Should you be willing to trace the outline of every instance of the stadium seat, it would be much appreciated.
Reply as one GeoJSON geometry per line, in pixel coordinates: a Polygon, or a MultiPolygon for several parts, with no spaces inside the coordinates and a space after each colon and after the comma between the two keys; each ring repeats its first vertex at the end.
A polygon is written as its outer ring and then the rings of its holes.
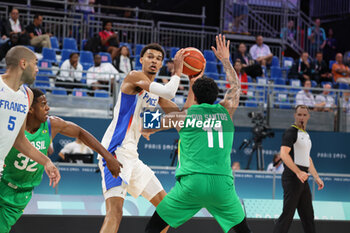
{"type": "Polygon", "coordinates": [[[174,58],[176,53],[179,49],[178,47],[171,47],[170,50],[170,58],[174,58]]]}
{"type": "Polygon", "coordinates": [[[110,53],[104,52],[100,52],[99,54],[101,57],[101,62],[104,63],[112,63],[112,61],[110,53]]]}
{"type": "Polygon", "coordinates": [[[61,54],[61,63],[68,59],[69,59],[70,54],[76,51],[68,49],[62,49],[61,54]]]}
{"type": "Polygon", "coordinates": [[[83,50],[86,51],[84,48],[86,44],[87,40],[88,39],[82,39],[80,47],[82,48],[79,50],[83,50]]]}
{"type": "Polygon", "coordinates": [[[313,80],[311,80],[311,87],[317,87],[317,82],[313,80]]]}
{"type": "Polygon", "coordinates": [[[140,56],[136,56],[135,59],[135,65],[134,69],[137,70],[141,70],[142,68],[142,64],[140,62],[140,56]]]}
{"type": "Polygon", "coordinates": [[[248,107],[258,107],[258,103],[255,97],[252,97],[248,96],[248,98],[245,103],[245,106],[248,107]]]}
{"type": "Polygon", "coordinates": [[[93,65],[94,63],[93,53],[90,51],[80,51],[80,63],[88,63],[93,65]]]}
{"type": "Polygon", "coordinates": [[[107,91],[103,90],[97,90],[94,92],[94,96],[98,98],[107,98],[109,97],[109,93],[107,91]]]}
{"type": "Polygon", "coordinates": [[[55,50],[56,51],[60,51],[59,44],[57,37],[51,36],[53,37],[50,37],[51,44],[51,48],[55,50]]]}
{"type": "Polygon", "coordinates": [[[346,83],[339,83],[339,89],[342,90],[348,90],[349,89],[349,85],[346,83]]]}
{"type": "Polygon", "coordinates": [[[212,62],[207,62],[206,65],[205,70],[205,74],[210,73],[218,73],[217,68],[217,63],[215,62],[216,63],[212,62]]]}
{"type": "Polygon", "coordinates": [[[142,50],[145,45],[141,44],[136,44],[135,49],[135,56],[139,56],[142,50]]]}
{"type": "MultiPolygon", "coordinates": [[[[83,65],[83,70],[87,70],[91,67],[95,65],[92,63],[81,63],[82,67],[83,65]]],[[[86,74],[87,73],[83,73],[83,76],[85,74],[86,77],[86,74]]]]}
{"type": "MultiPolygon", "coordinates": [[[[257,77],[257,84],[262,85],[266,85],[267,83],[267,79],[263,77],[257,77]]],[[[263,88],[265,87],[259,86],[257,87],[259,88],[263,88]]]]}
{"type": "Polygon", "coordinates": [[[77,47],[77,43],[75,39],[73,38],[64,38],[63,41],[63,49],[70,49],[76,51],[78,51],[77,47]]]}
{"type": "Polygon", "coordinates": [[[57,63],[56,57],[56,53],[54,49],[44,47],[42,50],[43,59],[49,61],[53,63],[57,63]]]}
{"type": "Polygon", "coordinates": [[[87,90],[85,89],[74,88],[73,91],[73,96],[78,96],[83,97],[87,96],[87,90]]]}
{"type": "MultiPolygon", "coordinates": [[[[274,84],[277,85],[286,85],[286,80],[281,78],[277,78],[275,79],[274,80],[274,84]]],[[[275,87],[274,90],[277,91],[282,91],[284,90],[285,92],[285,88],[281,87],[275,87]]]]}
{"type": "Polygon", "coordinates": [[[292,106],[291,105],[288,99],[288,97],[287,93],[277,93],[276,100],[274,104],[275,104],[275,107],[279,107],[281,109],[291,109],[292,106]]]}
{"type": "Polygon", "coordinates": [[[280,67],[279,60],[277,56],[273,56],[272,61],[271,67],[280,67]]]}
{"type": "Polygon", "coordinates": [[[290,82],[290,86],[296,87],[297,88],[293,88],[289,89],[290,91],[296,93],[294,92],[299,92],[301,89],[301,83],[299,79],[291,79],[290,82]]]}
{"type": "Polygon", "coordinates": [[[253,80],[251,76],[247,76],[247,81],[248,83],[252,83],[253,81],[253,80]]]}
{"type": "Polygon", "coordinates": [[[333,64],[337,61],[333,60],[330,60],[329,63],[329,70],[333,70],[332,69],[333,64]]]}
{"type": "Polygon", "coordinates": [[[40,71],[39,71],[36,77],[35,84],[36,87],[50,87],[50,81],[48,75],[48,73],[40,71]]]}
{"type": "Polygon", "coordinates": [[[271,69],[271,77],[280,78],[282,77],[282,71],[280,67],[276,67],[272,66],[271,69]]]}
{"type": "Polygon", "coordinates": [[[208,62],[215,62],[216,64],[217,60],[215,54],[214,55],[213,51],[209,50],[205,50],[204,49],[203,54],[208,64],[208,62]]]}
{"type": "Polygon", "coordinates": [[[292,57],[283,57],[282,62],[282,67],[284,68],[288,68],[292,67],[294,61],[292,57]]]}
{"type": "Polygon", "coordinates": [[[215,80],[220,80],[220,75],[217,73],[210,73],[210,75],[207,75],[210,77],[215,80]]]}
{"type": "Polygon", "coordinates": [[[52,90],[52,94],[55,95],[67,95],[67,92],[65,88],[56,87],[52,90]]]}
{"type": "Polygon", "coordinates": [[[34,52],[35,52],[35,50],[33,46],[26,45],[25,47],[26,47],[34,52]]]}

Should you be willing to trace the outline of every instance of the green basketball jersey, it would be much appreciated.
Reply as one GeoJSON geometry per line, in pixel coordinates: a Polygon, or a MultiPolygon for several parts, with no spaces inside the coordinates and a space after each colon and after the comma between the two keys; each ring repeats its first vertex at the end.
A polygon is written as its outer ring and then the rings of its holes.
{"type": "MultiPolygon", "coordinates": [[[[5,160],[5,165],[2,178],[6,184],[7,182],[9,186],[15,188],[26,188],[24,189],[33,188],[39,185],[42,179],[44,167],[23,154],[13,147],[10,151],[5,160]]],[[[46,155],[51,142],[51,128],[49,119],[44,123],[42,123],[39,129],[33,134],[25,131],[25,135],[34,147],[46,155]]]]}
{"type": "Polygon", "coordinates": [[[211,105],[209,104],[192,105],[188,110],[184,126],[179,132],[180,137],[178,155],[178,163],[176,173],[176,177],[197,173],[232,176],[231,163],[230,155],[232,148],[234,132],[234,125],[228,112],[222,105],[218,104],[211,105]]]}

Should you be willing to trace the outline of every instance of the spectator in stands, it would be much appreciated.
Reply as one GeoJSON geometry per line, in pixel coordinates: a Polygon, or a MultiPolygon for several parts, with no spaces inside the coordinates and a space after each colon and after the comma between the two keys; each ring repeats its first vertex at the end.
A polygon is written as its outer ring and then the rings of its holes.
{"type": "Polygon", "coordinates": [[[3,24],[3,21],[0,17],[0,46],[4,43],[10,39],[6,36],[6,33],[5,28],[3,24]]]}
{"type": "Polygon", "coordinates": [[[288,77],[290,79],[298,79],[302,82],[304,82],[306,80],[311,80],[312,68],[310,63],[309,56],[308,52],[303,51],[299,59],[295,61],[289,72],[288,77]]]}
{"type": "Polygon", "coordinates": [[[310,56],[313,57],[315,56],[316,52],[321,51],[322,51],[325,46],[326,42],[326,36],[325,31],[324,29],[320,27],[321,22],[319,18],[318,17],[315,21],[315,26],[308,28],[308,34],[309,46],[310,56]]]}
{"type": "Polygon", "coordinates": [[[51,43],[50,38],[51,34],[44,32],[46,31],[42,28],[43,16],[39,14],[35,14],[34,17],[33,23],[27,26],[26,30],[30,38],[30,44],[33,46],[40,48],[47,47],[47,48],[51,48],[51,43]]]}
{"type": "Polygon", "coordinates": [[[284,166],[281,158],[279,153],[278,153],[276,154],[275,154],[271,163],[269,165],[268,163],[267,171],[275,172],[278,173],[282,173],[284,170],[284,166]]]}
{"type": "Polygon", "coordinates": [[[350,71],[349,67],[345,66],[343,63],[343,55],[340,53],[339,52],[336,56],[336,62],[333,64],[332,69],[333,77],[335,82],[343,83],[347,83],[350,84],[350,71]]]}
{"type": "MultiPolygon", "coordinates": [[[[161,68],[158,74],[158,76],[163,76],[170,77],[175,74],[174,65],[174,61],[171,59],[170,59],[166,61],[166,65],[161,68]]],[[[180,77],[181,79],[178,89],[180,92],[176,94],[183,94],[183,92],[189,84],[187,78],[186,80],[182,77],[180,77]]],[[[157,78],[157,82],[161,82],[161,83],[165,84],[169,82],[169,79],[164,77],[160,77],[162,78],[157,78]]]]}
{"type": "Polygon", "coordinates": [[[280,37],[285,40],[289,41],[290,42],[295,42],[296,36],[296,31],[294,27],[294,22],[293,20],[289,20],[287,26],[287,27],[282,28],[281,31],[280,37]]]}
{"type": "Polygon", "coordinates": [[[261,66],[266,67],[266,65],[267,65],[271,64],[273,56],[273,55],[270,50],[269,46],[263,43],[263,37],[262,35],[258,35],[256,38],[256,44],[251,47],[249,52],[253,59],[257,61],[261,66]]]}
{"type": "Polygon", "coordinates": [[[19,38],[17,33],[13,33],[12,35],[11,33],[9,40],[8,40],[0,46],[0,61],[4,58],[9,50],[13,47],[17,45],[19,45],[19,38]]]}
{"type": "Polygon", "coordinates": [[[296,102],[295,104],[296,106],[301,105],[305,105],[312,109],[315,107],[315,100],[313,95],[310,90],[311,86],[311,82],[310,80],[306,80],[304,83],[304,89],[298,92],[296,96],[296,102]]]}
{"type": "Polygon", "coordinates": [[[237,162],[233,162],[232,166],[232,170],[234,171],[239,170],[241,170],[240,163],[236,161],[237,162]]]}
{"type": "MultiPolygon", "coordinates": [[[[83,67],[82,66],[79,62],[79,54],[75,52],[70,54],[69,59],[65,60],[62,64],[60,68],[59,74],[57,75],[56,82],[60,83],[56,83],[56,87],[61,87],[69,89],[78,88],[82,88],[81,83],[83,67]]],[[[66,91],[69,93],[72,91],[66,91]]]]}
{"type": "Polygon", "coordinates": [[[14,33],[18,34],[19,41],[18,43],[22,45],[28,45],[29,43],[29,38],[27,33],[23,25],[19,20],[19,13],[18,9],[14,8],[13,7],[10,13],[10,18],[6,21],[5,26],[5,33],[7,37],[11,37],[9,36],[14,33]]]}
{"type": "Polygon", "coordinates": [[[77,138],[75,141],[68,143],[63,147],[59,153],[60,158],[64,161],[67,161],[66,156],[68,154],[83,154],[90,155],[94,153],[92,149],[91,149],[87,146],[79,139],[77,138]]]}
{"type": "Polygon", "coordinates": [[[114,79],[115,76],[119,79],[118,73],[119,75],[119,73],[111,63],[101,63],[101,57],[99,54],[95,54],[94,57],[94,66],[89,68],[88,70],[87,77],[87,85],[93,90],[105,90],[109,91],[109,85],[111,85],[111,90],[112,90],[114,79]]]}
{"type": "Polygon", "coordinates": [[[240,60],[242,65],[243,69],[247,75],[251,76],[254,80],[259,76],[262,76],[263,72],[261,67],[252,57],[247,51],[246,45],[244,43],[240,43],[238,49],[234,54],[232,57],[234,58],[234,62],[235,61],[238,59],[240,60]]]}
{"type": "Polygon", "coordinates": [[[112,31],[112,22],[107,20],[103,22],[103,31],[99,32],[99,37],[100,35],[102,45],[105,47],[105,51],[106,51],[111,54],[112,62],[116,57],[118,52],[119,42],[118,38],[118,34],[112,31]]]}
{"type": "MultiPolygon", "coordinates": [[[[238,59],[237,59],[234,64],[234,68],[239,79],[241,83],[241,90],[240,101],[240,105],[243,105],[246,99],[247,99],[248,85],[246,84],[248,81],[247,75],[242,68],[242,64],[240,60],[238,59]]],[[[229,89],[231,87],[229,83],[227,82],[225,87],[229,89]]]]}
{"type": "Polygon", "coordinates": [[[334,60],[336,55],[337,46],[337,42],[335,38],[333,36],[333,30],[334,29],[330,28],[328,30],[328,38],[326,39],[326,43],[323,52],[325,60],[327,63],[331,60],[334,60]]]}
{"type": "Polygon", "coordinates": [[[130,52],[127,46],[121,46],[119,50],[118,54],[113,62],[116,69],[121,73],[128,74],[133,68],[132,62],[130,58],[130,52]]]}
{"type": "Polygon", "coordinates": [[[313,62],[312,67],[314,71],[312,75],[315,77],[313,79],[319,83],[317,84],[321,84],[323,82],[333,82],[333,78],[331,72],[330,74],[328,66],[326,63],[323,59],[323,55],[322,52],[317,52],[315,61],[313,62]]]}
{"type": "Polygon", "coordinates": [[[322,93],[316,96],[315,102],[318,107],[314,110],[318,111],[331,112],[332,112],[335,107],[336,107],[334,98],[330,95],[329,96],[330,92],[331,86],[330,84],[325,84],[323,87],[324,89],[322,93]]]}

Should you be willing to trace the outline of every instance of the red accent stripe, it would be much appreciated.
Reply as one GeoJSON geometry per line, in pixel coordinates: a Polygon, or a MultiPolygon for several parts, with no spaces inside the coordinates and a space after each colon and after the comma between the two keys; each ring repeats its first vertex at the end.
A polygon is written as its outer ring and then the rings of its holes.
{"type": "Polygon", "coordinates": [[[128,126],[127,131],[128,132],[130,127],[131,127],[132,122],[133,118],[133,115],[131,115],[128,126]]]}

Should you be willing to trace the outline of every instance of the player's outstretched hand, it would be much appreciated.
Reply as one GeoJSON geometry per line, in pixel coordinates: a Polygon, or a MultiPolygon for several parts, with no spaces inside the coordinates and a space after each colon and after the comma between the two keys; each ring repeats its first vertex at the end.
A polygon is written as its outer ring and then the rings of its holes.
{"type": "Polygon", "coordinates": [[[217,37],[216,35],[216,48],[212,46],[211,48],[218,59],[221,61],[226,58],[227,59],[229,59],[230,55],[230,49],[229,51],[230,45],[230,41],[228,40],[227,42],[225,36],[222,36],[220,33],[217,37]]]}
{"type": "Polygon", "coordinates": [[[180,77],[182,73],[183,69],[183,62],[185,57],[189,55],[190,54],[186,54],[185,56],[185,49],[180,49],[176,54],[174,58],[174,69],[175,75],[179,76],[180,77]]]}
{"type": "Polygon", "coordinates": [[[51,187],[51,184],[54,189],[58,183],[59,182],[61,177],[59,171],[56,167],[52,162],[50,159],[45,165],[44,167],[45,171],[47,174],[50,180],[50,185],[51,187]]]}
{"type": "Polygon", "coordinates": [[[106,159],[106,163],[107,167],[111,173],[115,178],[119,176],[120,170],[123,166],[122,165],[117,159],[113,157],[114,158],[112,158],[107,161],[106,159]]]}

